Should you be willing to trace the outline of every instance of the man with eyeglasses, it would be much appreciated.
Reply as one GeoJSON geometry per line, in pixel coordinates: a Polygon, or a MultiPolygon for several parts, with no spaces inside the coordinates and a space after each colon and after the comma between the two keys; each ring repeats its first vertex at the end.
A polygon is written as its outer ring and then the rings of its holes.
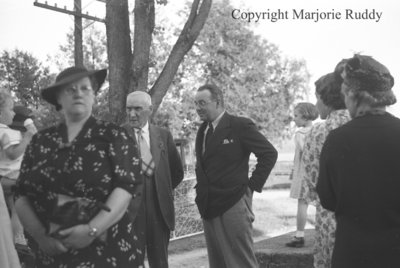
{"type": "Polygon", "coordinates": [[[196,188],[196,202],[203,221],[210,268],[235,268],[258,267],[253,249],[252,224],[254,217],[252,210],[252,199],[253,191],[261,192],[264,185],[277,159],[277,151],[269,141],[258,131],[256,126],[250,119],[229,114],[225,111],[222,91],[215,85],[207,84],[200,87],[197,91],[195,98],[196,111],[203,122],[198,131],[196,139],[196,173],[197,183],[196,188]],[[252,152],[257,157],[257,164],[249,179],[249,157],[252,152]]]}

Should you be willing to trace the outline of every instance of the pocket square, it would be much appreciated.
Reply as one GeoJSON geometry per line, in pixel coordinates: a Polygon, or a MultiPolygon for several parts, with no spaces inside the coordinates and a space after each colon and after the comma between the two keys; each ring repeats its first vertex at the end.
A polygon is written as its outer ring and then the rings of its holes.
{"type": "Polygon", "coordinates": [[[222,144],[230,144],[234,142],[234,140],[232,139],[224,139],[222,144]]]}

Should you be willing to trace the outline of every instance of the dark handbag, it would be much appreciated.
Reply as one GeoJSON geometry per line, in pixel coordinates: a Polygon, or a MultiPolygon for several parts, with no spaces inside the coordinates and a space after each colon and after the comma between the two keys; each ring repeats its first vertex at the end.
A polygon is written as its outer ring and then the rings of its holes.
{"type": "Polygon", "coordinates": [[[94,201],[83,197],[72,197],[58,193],[55,203],[52,214],[49,218],[50,222],[48,230],[49,235],[60,238],[58,232],[76,225],[83,224],[87,224],[100,210],[111,211],[109,207],[102,203],[98,201],[94,201]]]}

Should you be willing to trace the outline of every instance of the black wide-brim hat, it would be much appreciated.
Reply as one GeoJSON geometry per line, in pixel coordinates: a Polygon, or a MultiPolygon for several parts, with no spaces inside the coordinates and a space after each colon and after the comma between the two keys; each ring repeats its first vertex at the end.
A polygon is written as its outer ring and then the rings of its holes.
{"type": "Polygon", "coordinates": [[[95,93],[100,89],[105,80],[107,73],[107,69],[95,70],[88,70],[83,67],[69,67],[58,74],[56,78],[55,83],[41,90],[41,94],[42,98],[51,104],[57,107],[59,106],[57,99],[57,92],[64,86],[85,77],[93,77],[97,82],[97,88],[93,89],[95,93]]]}

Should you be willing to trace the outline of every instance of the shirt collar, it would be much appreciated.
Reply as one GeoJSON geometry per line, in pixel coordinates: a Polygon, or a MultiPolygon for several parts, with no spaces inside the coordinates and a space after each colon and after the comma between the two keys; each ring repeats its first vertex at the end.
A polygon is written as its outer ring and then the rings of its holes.
{"type": "Polygon", "coordinates": [[[149,133],[149,125],[148,120],[145,125],[141,128],[139,129],[135,129],[136,134],[140,129],[142,132],[142,134],[146,134],[149,133]]]}
{"type": "Polygon", "coordinates": [[[223,116],[225,113],[225,111],[224,111],[213,121],[212,122],[214,129],[215,129],[221,120],[223,116]]]}

